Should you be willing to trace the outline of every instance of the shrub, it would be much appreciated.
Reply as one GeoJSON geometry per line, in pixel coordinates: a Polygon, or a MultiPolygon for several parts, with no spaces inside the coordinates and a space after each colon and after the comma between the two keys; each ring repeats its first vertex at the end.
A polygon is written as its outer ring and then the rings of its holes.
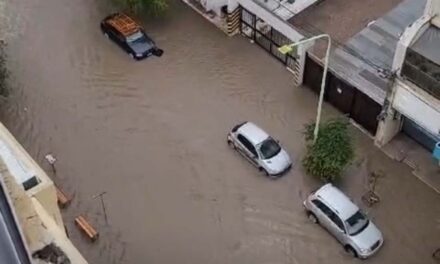
{"type": "Polygon", "coordinates": [[[307,145],[306,154],[303,160],[303,165],[305,168],[307,173],[315,176],[326,182],[332,182],[338,180],[346,166],[354,159],[354,152],[351,137],[348,130],[349,122],[344,119],[338,118],[336,119],[332,119],[322,123],[319,130],[318,137],[315,143],[313,143],[313,132],[315,127],[315,123],[306,124],[304,134],[307,145]]]}
{"type": "Polygon", "coordinates": [[[116,0],[116,2],[117,2],[126,8],[128,8],[130,11],[139,13],[140,12],[147,12],[152,15],[161,15],[167,10],[168,6],[167,0],[116,0]]]}

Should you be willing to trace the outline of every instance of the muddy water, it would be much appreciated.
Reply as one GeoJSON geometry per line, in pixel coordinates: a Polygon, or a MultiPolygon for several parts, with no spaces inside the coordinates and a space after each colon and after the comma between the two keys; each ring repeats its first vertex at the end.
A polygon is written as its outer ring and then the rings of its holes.
{"type": "MultiPolygon", "coordinates": [[[[242,38],[228,38],[178,1],[173,2],[169,16],[164,19],[145,22],[146,29],[165,52],[163,57],[134,62],[117,47],[102,37],[98,27],[99,20],[113,10],[103,3],[84,0],[42,0],[26,1],[4,0],[2,20],[8,26],[1,29],[7,41],[11,72],[11,96],[2,106],[2,119],[33,156],[45,167],[44,154],[51,151],[58,157],[57,174],[52,176],[54,181],[76,198],[64,214],[71,238],[91,263],[125,263],[130,264],[153,263],[356,263],[344,254],[342,248],[325,232],[308,222],[301,208],[301,201],[316,184],[296,166],[286,177],[276,181],[267,180],[235,153],[228,149],[225,143],[225,134],[231,126],[243,120],[254,120],[280,140],[298,161],[304,148],[301,138],[302,124],[313,118],[317,97],[305,89],[291,87],[292,79],[281,64],[242,38]],[[97,244],[88,244],[72,225],[73,216],[84,213],[99,229],[101,237],[97,244]],[[107,216],[107,222],[99,201],[93,196],[103,192],[107,216]]],[[[430,263],[429,252],[433,246],[440,244],[436,219],[440,213],[439,198],[411,176],[407,168],[387,160],[371,147],[371,142],[360,135],[360,161],[371,157],[391,175],[380,188],[387,201],[372,212],[387,238],[387,245],[371,263],[430,263]],[[408,210],[396,210],[396,204],[407,204],[408,210]]],[[[362,188],[362,163],[352,173],[358,176],[349,189],[355,197],[362,188]]],[[[326,106],[326,114],[335,112],[326,106]]]]}

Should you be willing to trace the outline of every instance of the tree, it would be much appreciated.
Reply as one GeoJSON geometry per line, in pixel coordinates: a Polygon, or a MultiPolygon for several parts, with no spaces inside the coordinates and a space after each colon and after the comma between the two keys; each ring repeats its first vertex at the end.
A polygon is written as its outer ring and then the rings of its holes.
{"type": "Polygon", "coordinates": [[[303,160],[303,165],[305,168],[307,173],[315,176],[326,182],[332,182],[338,180],[346,166],[354,159],[354,151],[351,137],[348,130],[349,124],[347,120],[339,118],[326,121],[321,124],[317,140],[313,144],[313,134],[315,123],[306,124],[304,134],[307,145],[306,154],[303,160]]]}
{"type": "Polygon", "coordinates": [[[155,15],[161,15],[167,10],[168,6],[167,0],[116,0],[118,3],[127,8],[131,11],[136,12],[146,11],[150,14],[155,15]]]}

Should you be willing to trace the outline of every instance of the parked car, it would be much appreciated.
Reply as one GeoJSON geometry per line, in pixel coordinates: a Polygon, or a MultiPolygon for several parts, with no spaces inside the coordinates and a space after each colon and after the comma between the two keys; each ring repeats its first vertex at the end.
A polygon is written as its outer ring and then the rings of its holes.
{"type": "Polygon", "coordinates": [[[102,31],[105,36],[115,42],[133,58],[139,60],[153,55],[160,56],[164,53],[161,49],[157,48],[153,40],[147,35],[142,27],[131,18],[125,14],[121,13],[116,13],[111,15],[110,15],[103,19],[100,25],[102,31]]]}
{"type": "Polygon", "coordinates": [[[304,202],[305,207],[309,218],[313,223],[318,223],[322,226],[340,242],[348,253],[355,257],[363,258],[368,258],[378,251],[384,242],[382,234],[373,222],[343,193],[330,183],[323,186],[316,191],[311,193],[304,202]]]}
{"type": "Polygon", "coordinates": [[[291,159],[286,151],[280,146],[279,142],[275,140],[259,127],[250,122],[244,122],[234,127],[227,137],[227,141],[230,146],[235,149],[246,158],[261,171],[267,175],[273,177],[280,176],[289,170],[292,165],[291,159]]]}

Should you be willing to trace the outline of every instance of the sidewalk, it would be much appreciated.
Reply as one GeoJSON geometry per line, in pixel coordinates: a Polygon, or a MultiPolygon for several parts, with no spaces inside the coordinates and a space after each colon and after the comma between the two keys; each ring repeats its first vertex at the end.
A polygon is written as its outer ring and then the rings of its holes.
{"type": "Polygon", "coordinates": [[[433,159],[432,154],[422,147],[417,143],[402,133],[381,149],[391,158],[406,164],[412,169],[412,173],[423,182],[440,194],[440,168],[437,162],[433,159]]]}

